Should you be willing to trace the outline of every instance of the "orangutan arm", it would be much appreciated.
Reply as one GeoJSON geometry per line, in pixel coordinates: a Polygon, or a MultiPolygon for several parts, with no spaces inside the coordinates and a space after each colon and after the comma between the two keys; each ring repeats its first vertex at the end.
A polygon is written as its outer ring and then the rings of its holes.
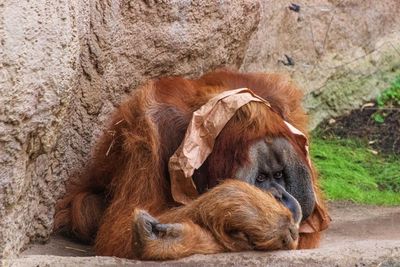
{"type": "Polygon", "coordinates": [[[175,259],[191,255],[197,253],[206,254],[230,251],[288,249],[296,248],[298,238],[297,227],[294,223],[288,210],[271,195],[248,184],[236,180],[232,180],[219,185],[187,205],[169,211],[163,214],[157,219],[142,210],[135,210],[132,225],[133,236],[132,244],[135,258],[156,260],[175,259]]]}

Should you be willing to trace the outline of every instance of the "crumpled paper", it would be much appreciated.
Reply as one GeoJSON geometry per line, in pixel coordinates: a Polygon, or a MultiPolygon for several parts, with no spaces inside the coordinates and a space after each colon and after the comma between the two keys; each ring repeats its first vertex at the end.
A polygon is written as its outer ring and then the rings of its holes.
{"type": "MultiPolygon", "coordinates": [[[[258,96],[248,88],[241,88],[239,89],[225,91],[218,95],[212,98],[204,105],[194,112],[183,141],[179,147],[169,160],[169,170],[171,182],[171,189],[172,195],[175,201],[185,205],[199,196],[198,192],[192,178],[194,171],[200,167],[211,153],[216,139],[219,134],[227,123],[233,116],[240,107],[250,102],[260,102],[271,108],[270,104],[264,99],[258,96]]],[[[301,227],[300,230],[303,228],[305,233],[320,231],[323,225],[325,229],[327,225],[326,218],[328,214],[323,214],[322,210],[316,202],[316,207],[313,214],[305,221],[306,227],[301,227]],[[316,225],[319,220],[320,224],[316,225]]],[[[308,154],[308,141],[305,135],[291,124],[285,121],[285,123],[289,129],[304,145],[304,152],[310,165],[310,160],[308,154]]]]}
{"type": "Polygon", "coordinates": [[[301,224],[299,230],[300,233],[312,233],[319,232],[328,228],[331,219],[328,213],[324,210],[321,207],[317,202],[314,209],[313,213],[304,221],[301,224]]]}

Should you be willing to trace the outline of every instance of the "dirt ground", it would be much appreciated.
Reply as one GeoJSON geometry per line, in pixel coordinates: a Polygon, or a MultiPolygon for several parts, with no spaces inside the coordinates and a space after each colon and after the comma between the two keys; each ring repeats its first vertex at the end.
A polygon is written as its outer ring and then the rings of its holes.
{"type": "Polygon", "coordinates": [[[371,147],[382,152],[389,153],[400,154],[400,106],[387,107],[384,109],[378,111],[375,103],[369,103],[375,105],[351,111],[349,114],[323,122],[318,128],[322,136],[336,136],[346,138],[357,138],[362,139],[369,143],[371,147]],[[373,118],[374,114],[378,114],[384,118],[384,122],[378,122],[373,118]]]}
{"type": "Polygon", "coordinates": [[[400,266],[400,207],[388,207],[360,205],[347,202],[334,202],[329,204],[330,212],[333,221],[330,227],[326,232],[320,248],[312,250],[227,253],[212,255],[195,255],[178,261],[160,262],[145,262],[128,260],[109,257],[94,257],[91,247],[78,244],[59,236],[55,236],[46,244],[32,244],[18,259],[3,261],[3,265],[8,266],[157,266],[161,265],[166,266],[351,266],[355,267],[368,266],[400,266]]]}

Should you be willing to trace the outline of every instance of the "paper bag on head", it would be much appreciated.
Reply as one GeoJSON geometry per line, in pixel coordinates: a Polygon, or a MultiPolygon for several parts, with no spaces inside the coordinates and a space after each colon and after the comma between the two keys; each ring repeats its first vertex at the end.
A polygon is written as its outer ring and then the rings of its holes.
{"type": "MultiPolygon", "coordinates": [[[[228,122],[234,115],[238,109],[250,102],[260,102],[271,108],[270,104],[264,99],[258,96],[248,88],[242,88],[238,89],[225,91],[209,100],[207,103],[194,112],[183,141],[179,147],[169,160],[169,171],[171,183],[171,192],[175,201],[185,205],[198,197],[198,192],[195,184],[192,178],[194,171],[200,167],[211,153],[213,149],[216,138],[228,122]]],[[[289,129],[304,145],[304,152],[310,165],[310,160],[308,154],[308,141],[305,135],[291,124],[285,121],[285,123],[289,129]]],[[[307,228],[308,232],[311,229],[307,228]]],[[[310,226],[313,228],[314,224],[310,226]]]]}

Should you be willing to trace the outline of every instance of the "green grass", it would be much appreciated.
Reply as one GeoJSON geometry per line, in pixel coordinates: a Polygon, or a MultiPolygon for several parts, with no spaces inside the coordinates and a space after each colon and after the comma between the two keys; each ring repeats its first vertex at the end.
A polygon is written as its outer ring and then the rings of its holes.
{"type": "Polygon", "coordinates": [[[367,145],[360,142],[349,140],[328,139],[324,140],[316,136],[313,138],[311,148],[311,155],[316,166],[320,174],[320,183],[328,199],[333,200],[350,200],[354,202],[360,203],[384,205],[396,205],[400,204],[400,156],[388,155],[374,155],[369,149],[367,145]]]}

